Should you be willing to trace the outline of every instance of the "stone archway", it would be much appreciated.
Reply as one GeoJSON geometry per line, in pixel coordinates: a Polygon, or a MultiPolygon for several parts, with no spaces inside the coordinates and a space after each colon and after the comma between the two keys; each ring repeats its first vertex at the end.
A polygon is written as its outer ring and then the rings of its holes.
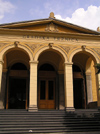
{"type": "MultiPolygon", "coordinates": [[[[94,65],[96,64],[97,57],[96,59],[92,54],[87,52],[88,51],[81,51],[79,52],[74,54],[73,59],[72,57],[73,64],[79,65],[80,66],[82,71],[81,73],[83,77],[84,81],[85,84],[84,84],[83,88],[82,86],[80,86],[80,90],[82,90],[82,87],[83,89],[83,91],[82,91],[84,94],[83,99],[84,99],[83,103],[86,103],[85,107],[80,106],[82,107],[80,108],[97,108],[97,85],[96,80],[97,82],[96,76],[95,69],[94,65]]],[[[81,84],[81,80],[79,84],[82,85],[81,84]]],[[[77,95],[78,93],[80,91],[77,91],[77,95]]],[[[79,79],[78,77],[77,79],[79,79]]]]}
{"type": "Polygon", "coordinates": [[[27,109],[28,103],[28,87],[29,83],[28,76],[28,72],[27,67],[22,63],[18,63],[18,62],[14,64],[13,64],[9,70],[7,80],[7,86],[8,84],[7,91],[7,98],[6,105],[6,109],[27,109]]]}
{"type": "Polygon", "coordinates": [[[59,53],[59,52],[52,49],[49,49],[44,51],[39,55],[38,62],[39,60],[38,71],[38,107],[41,108],[40,104],[39,102],[41,101],[41,103],[44,101],[45,104],[46,101],[49,103],[50,102],[50,105],[48,105],[46,108],[44,104],[43,106],[44,106],[44,109],[64,109],[65,107],[65,101],[64,97],[65,99],[64,92],[64,58],[62,58],[62,57],[59,53]],[[51,96],[49,96],[51,92],[48,95],[47,93],[47,98],[46,98],[47,100],[45,101],[41,99],[40,91],[41,87],[41,81],[45,83],[47,88],[45,91],[49,92],[50,82],[51,84],[53,89],[51,89],[52,93],[55,93],[52,95],[54,95],[52,100],[50,101],[49,97],[51,96]],[[41,69],[42,67],[42,71],[41,69]]]}
{"type": "MultiPolygon", "coordinates": [[[[5,85],[2,83],[6,82],[7,75],[8,67],[6,60],[6,54],[11,51],[18,50],[27,55],[29,58],[28,64],[24,61],[26,60],[22,61],[19,60],[21,59],[18,59],[18,63],[20,61],[20,62],[25,64],[27,66],[29,64],[29,61],[33,61],[33,54],[32,52],[26,45],[22,44],[22,46],[19,42],[15,42],[12,44],[8,44],[2,47],[1,51],[0,52],[0,109],[4,109],[5,107],[5,102],[4,97],[5,99],[5,95],[6,83],[5,85]]],[[[15,63],[14,59],[11,64],[10,62],[10,65],[14,63],[15,63]]],[[[17,60],[16,61],[17,63],[17,60]]]]}
{"type": "Polygon", "coordinates": [[[2,87],[3,94],[7,94],[5,95],[7,96],[3,95],[3,104],[6,109],[10,108],[11,109],[19,109],[17,108],[22,109],[27,109],[28,105],[28,98],[29,92],[28,94],[29,82],[29,69],[30,67],[29,62],[30,58],[29,57],[25,52],[20,49],[11,49],[10,51],[6,52],[5,56],[4,57],[3,74],[3,78],[5,75],[5,79],[2,79],[2,85],[3,85],[7,85],[5,87],[3,86],[2,87]],[[15,99],[10,99],[12,98],[17,98],[15,99]],[[16,103],[14,102],[16,99],[16,103]],[[10,102],[12,102],[12,106],[11,104],[10,102]],[[17,82],[17,86],[16,84],[17,82]],[[22,87],[22,91],[21,89],[22,87]],[[17,88],[19,89],[16,89],[17,88]],[[24,105],[21,105],[22,104],[24,105]]]}

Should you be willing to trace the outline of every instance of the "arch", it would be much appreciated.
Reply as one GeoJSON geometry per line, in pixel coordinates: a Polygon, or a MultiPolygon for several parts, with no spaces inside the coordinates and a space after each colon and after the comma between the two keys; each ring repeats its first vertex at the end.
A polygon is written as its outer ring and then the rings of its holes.
{"type": "MultiPolygon", "coordinates": [[[[63,58],[66,63],[68,61],[68,57],[67,56],[63,51],[63,50],[57,47],[53,46],[51,49],[52,50],[56,51],[62,56],[60,57],[64,57],[63,58]]],[[[40,48],[39,51],[38,50],[34,57],[34,60],[37,61],[41,53],[45,51],[45,50],[49,50],[50,48],[49,46],[47,46],[40,48]]]]}
{"type": "Polygon", "coordinates": [[[72,62],[72,60],[75,54],[77,54],[79,52],[83,52],[87,54],[90,54],[97,64],[98,63],[100,62],[100,61],[98,56],[91,50],[86,48],[85,51],[81,51],[83,50],[80,48],[75,49],[70,55],[69,58],[69,62],[72,62]]]}
{"type": "MultiPolygon", "coordinates": [[[[98,55],[91,49],[87,48],[84,50],[80,49],[82,48],[78,48],[76,49],[72,52],[71,53],[69,59],[71,61],[73,61],[73,63],[79,63],[81,66],[83,70],[83,80],[84,86],[85,87],[80,87],[81,90],[83,88],[84,90],[84,95],[83,97],[87,98],[84,100],[86,100],[84,104],[86,104],[85,107],[86,108],[93,108],[98,106],[96,106],[97,104],[96,105],[97,97],[97,90],[96,86],[97,80],[95,74],[96,74],[95,71],[95,67],[94,69],[95,64],[100,62],[99,59],[98,55]]],[[[78,81],[79,85],[81,83],[82,83],[80,80],[80,83],[78,81]]]]}
{"type": "Polygon", "coordinates": [[[6,109],[27,109],[28,103],[28,94],[29,90],[28,86],[29,88],[29,83],[28,79],[29,75],[28,70],[26,65],[20,62],[16,62],[12,64],[9,69],[7,75],[7,82],[8,88],[7,86],[5,100],[6,109]]]}
{"type": "Polygon", "coordinates": [[[33,61],[33,55],[31,50],[26,46],[22,44],[23,45],[19,44],[17,47],[13,44],[9,44],[5,46],[4,47],[1,51],[0,54],[1,52],[0,56],[0,60],[3,60],[5,54],[9,51],[14,49],[19,50],[21,50],[25,52],[25,54],[26,52],[29,57],[31,61],[32,59],[33,61]]]}

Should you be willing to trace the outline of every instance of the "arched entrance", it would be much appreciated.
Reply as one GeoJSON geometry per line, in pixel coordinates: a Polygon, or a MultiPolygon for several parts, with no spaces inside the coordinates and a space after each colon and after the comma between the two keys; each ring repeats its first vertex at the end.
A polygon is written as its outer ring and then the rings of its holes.
{"type": "Polygon", "coordinates": [[[41,109],[64,109],[65,107],[64,90],[64,65],[63,67],[64,60],[60,53],[59,52],[52,49],[48,49],[48,50],[43,51],[40,55],[38,59],[39,63],[38,68],[38,108],[41,109]]]}
{"type": "Polygon", "coordinates": [[[73,57],[72,61],[74,65],[73,66],[73,82],[74,98],[74,107],[78,109],[89,108],[97,108],[97,87],[96,80],[97,82],[95,68],[96,61],[92,54],[89,53],[85,51],[81,51],[77,53],[76,53],[73,57]]]}
{"type": "Polygon", "coordinates": [[[10,51],[6,52],[5,56],[4,57],[4,64],[3,68],[5,71],[5,67],[7,71],[6,80],[7,78],[6,83],[6,88],[5,92],[6,94],[5,99],[5,103],[6,109],[27,109],[28,105],[28,100],[29,92],[28,94],[29,90],[28,92],[29,86],[29,56],[25,52],[19,49],[11,49],[10,51]]]}
{"type": "Polygon", "coordinates": [[[38,102],[39,104],[39,109],[55,109],[55,86],[56,74],[55,70],[53,66],[49,64],[42,64],[44,65],[40,66],[39,71],[39,95],[38,99],[39,98],[38,102]]]}
{"type": "Polygon", "coordinates": [[[28,97],[28,73],[27,69],[25,65],[21,63],[14,63],[16,64],[12,65],[8,73],[8,82],[7,97],[6,108],[9,109],[27,109],[28,97]]]}

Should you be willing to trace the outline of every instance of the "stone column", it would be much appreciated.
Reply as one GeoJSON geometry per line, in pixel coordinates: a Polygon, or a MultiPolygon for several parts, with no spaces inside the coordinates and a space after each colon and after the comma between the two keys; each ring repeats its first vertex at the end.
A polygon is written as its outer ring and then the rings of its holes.
{"type": "Polygon", "coordinates": [[[38,61],[30,61],[30,83],[29,96],[29,111],[37,111],[38,110],[37,107],[37,69],[38,61]]]}
{"type": "Polygon", "coordinates": [[[73,63],[65,63],[65,68],[64,77],[65,91],[65,105],[66,111],[74,111],[74,107],[73,98],[74,94],[73,96],[73,79],[72,66],[73,63]]]}
{"type": "Polygon", "coordinates": [[[86,73],[86,77],[87,89],[87,102],[89,103],[93,101],[92,90],[92,84],[91,73],[86,73]]]}
{"type": "Polygon", "coordinates": [[[2,77],[1,88],[1,92],[2,96],[1,96],[3,104],[3,110],[5,108],[6,102],[6,98],[5,94],[6,90],[5,92],[7,84],[7,69],[3,69],[2,77]]]}
{"type": "Polygon", "coordinates": [[[64,89],[64,72],[62,71],[57,72],[59,73],[59,109],[61,110],[65,108],[65,102],[64,89]]]}
{"type": "Polygon", "coordinates": [[[3,65],[3,61],[0,61],[0,109],[4,109],[3,100],[2,92],[3,94],[3,92],[1,88],[2,80],[2,73],[3,65]]]}

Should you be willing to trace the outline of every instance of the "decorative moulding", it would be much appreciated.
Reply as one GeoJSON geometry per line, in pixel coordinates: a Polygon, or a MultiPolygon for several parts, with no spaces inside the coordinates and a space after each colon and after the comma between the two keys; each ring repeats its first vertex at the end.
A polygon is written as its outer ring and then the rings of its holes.
{"type": "Polygon", "coordinates": [[[45,29],[45,31],[52,32],[58,32],[58,29],[56,25],[52,23],[51,23],[48,25],[47,26],[45,29]]]}

